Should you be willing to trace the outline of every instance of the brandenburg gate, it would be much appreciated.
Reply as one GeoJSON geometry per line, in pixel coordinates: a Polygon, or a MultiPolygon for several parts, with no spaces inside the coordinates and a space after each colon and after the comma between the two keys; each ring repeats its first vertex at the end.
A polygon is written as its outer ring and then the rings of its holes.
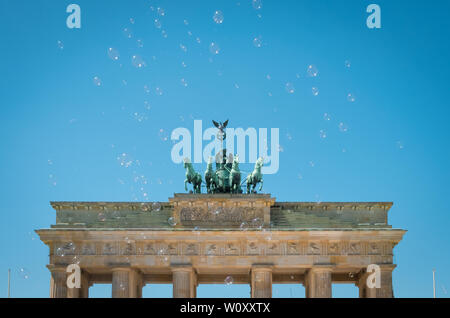
{"type": "Polygon", "coordinates": [[[307,297],[332,297],[332,283],[355,284],[359,289],[359,297],[393,297],[392,272],[396,266],[393,262],[393,249],[401,240],[406,230],[392,228],[388,223],[388,213],[392,202],[278,202],[270,194],[240,193],[176,194],[166,202],[51,202],[52,206],[56,211],[56,223],[48,229],[36,230],[41,239],[49,248],[50,252],[48,268],[51,274],[50,297],[89,297],[89,287],[95,284],[112,284],[112,297],[142,297],[142,289],[145,284],[173,284],[173,297],[195,298],[198,284],[224,284],[231,279],[234,284],[250,284],[252,297],[263,298],[272,296],[272,284],[304,284],[307,297]],[[69,288],[66,282],[68,277],[67,266],[75,263],[80,267],[81,281],[80,288],[69,288]],[[369,274],[367,267],[372,264],[379,266],[380,283],[378,287],[369,288],[366,282],[369,274]]]}

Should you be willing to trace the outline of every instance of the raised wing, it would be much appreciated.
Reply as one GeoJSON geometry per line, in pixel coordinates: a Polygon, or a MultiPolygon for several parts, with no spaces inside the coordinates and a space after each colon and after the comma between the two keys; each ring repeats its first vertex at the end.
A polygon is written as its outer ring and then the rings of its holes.
{"type": "Polygon", "coordinates": [[[215,122],[217,121],[212,120],[213,123],[215,127],[219,128],[220,127],[219,123],[215,122]]]}
{"type": "Polygon", "coordinates": [[[223,128],[227,128],[226,127],[228,123],[228,118],[223,124],[223,128]]]}

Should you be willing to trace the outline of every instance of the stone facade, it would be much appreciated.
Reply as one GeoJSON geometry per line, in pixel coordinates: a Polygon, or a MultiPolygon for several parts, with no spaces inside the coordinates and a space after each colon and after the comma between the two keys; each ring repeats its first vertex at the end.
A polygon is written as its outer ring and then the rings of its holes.
{"type": "Polygon", "coordinates": [[[161,203],[77,202],[52,202],[57,214],[57,222],[49,229],[37,230],[41,240],[50,247],[51,297],[88,297],[89,286],[96,283],[112,283],[112,297],[142,297],[142,286],[148,283],[173,283],[173,297],[196,297],[196,286],[203,283],[223,283],[227,276],[233,276],[234,283],[251,285],[251,297],[272,297],[272,283],[304,283],[307,297],[331,297],[332,283],[352,283],[360,288],[360,297],[392,297],[393,247],[402,240],[405,230],[393,229],[387,222],[387,213],[392,204],[388,202],[358,203],[320,203],[302,202],[280,203],[269,195],[191,194],[176,194],[166,202],[161,203]],[[71,289],[66,286],[66,267],[73,262],[80,265],[82,277],[81,287],[71,289]],[[371,264],[377,264],[381,270],[381,288],[367,288],[367,267],[371,264]]]}

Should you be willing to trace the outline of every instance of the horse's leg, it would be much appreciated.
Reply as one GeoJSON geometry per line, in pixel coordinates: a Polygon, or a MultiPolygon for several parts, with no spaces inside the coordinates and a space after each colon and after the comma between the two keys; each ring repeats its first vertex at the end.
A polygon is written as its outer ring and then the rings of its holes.
{"type": "Polygon", "coordinates": [[[185,191],[188,191],[187,185],[188,181],[188,179],[185,179],[185,191]]]}
{"type": "Polygon", "coordinates": [[[261,178],[260,182],[260,186],[259,191],[262,191],[263,185],[263,179],[261,178]]]}

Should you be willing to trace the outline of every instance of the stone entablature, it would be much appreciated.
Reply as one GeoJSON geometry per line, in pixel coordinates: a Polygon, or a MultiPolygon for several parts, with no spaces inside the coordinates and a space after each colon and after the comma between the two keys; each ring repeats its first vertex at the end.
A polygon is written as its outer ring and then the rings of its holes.
{"type": "Polygon", "coordinates": [[[387,216],[392,202],[277,202],[268,195],[255,194],[251,195],[227,194],[220,195],[196,194],[176,194],[167,202],[55,202],[51,203],[56,212],[56,223],[52,228],[146,228],[159,229],[172,228],[166,220],[173,216],[177,224],[176,228],[192,228],[197,227],[230,229],[239,227],[242,222],[246,222],[251,229],[254,218],[261,220],[265,228],[284,230],[339,228],[390,228],[387,222],[387,216]]]}
{"type": "Polygon", "coordinates": [[[232,274],[235,283],[250,284],[252,297],[271,297],[272,283],[304,283],[307,297],[331,297],[332,283],[352,283],[359,287],[361,297],[392,297],[393,248],[400,242],[406,231],[392,228],[387,221],[387,214],[392,202],[277,202],[270,195],[254,194],[176,194],[166,202],[51,202],[57,213],[57,222],[49,229],[42,229],[37,231],[41,239],[50,248],[51,297],[87,297],[90,285],[94,283],[112,283],[112,297],[142,297],[142,286],[148,283],[173,283],[174,297],[195,297],[198,283],[222,283],[232,274]],[[80,266],[82,275],[82,285],[80,289],[68,289],[65,285],[66,267],[74,262],[80,266]],[[381,269],[381,289],[368,288],[365,282],[368,275],[366,269],[369,264],[377,264],[381,269]],[[260,220],[255,228],[252,223],[256,219],[260,220]]]}
{"type": "Polygon", "coordinates": [[[195,226],[199,226],[208,228],[225,227],[239,227],[245,222],[244,226],[253,227],[270,227],[270,208],[276,200],[265,194],[211,194],[207,195],[191,194],[176,194],[168,200],[173,206],[173,216],[179,227],[186,226],[190,227],[195,226]]]}

